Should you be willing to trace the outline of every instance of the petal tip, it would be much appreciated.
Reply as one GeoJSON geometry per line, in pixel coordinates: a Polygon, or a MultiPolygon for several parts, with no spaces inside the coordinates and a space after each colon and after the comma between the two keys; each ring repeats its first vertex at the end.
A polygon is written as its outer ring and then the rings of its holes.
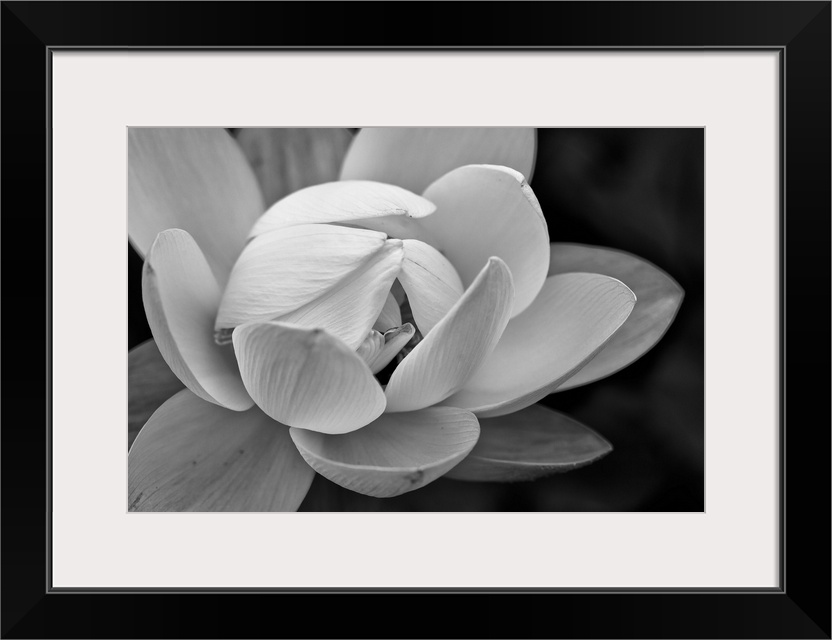
{"type": "Polygon", "coordinates": [[[514,279],[511,270],[503,259],[497,256],[490,256],[483,271],[489,274],[498,273],[503,277],[507,279],[511,287],[512,297],[514,296],[514,279]]]}
{"type": "Polygon", "coordinates": [[[486,264],[490,267],[495,266],[499,266],[510,272],[504,260],[497,256],[490,256],[486,264]]]}

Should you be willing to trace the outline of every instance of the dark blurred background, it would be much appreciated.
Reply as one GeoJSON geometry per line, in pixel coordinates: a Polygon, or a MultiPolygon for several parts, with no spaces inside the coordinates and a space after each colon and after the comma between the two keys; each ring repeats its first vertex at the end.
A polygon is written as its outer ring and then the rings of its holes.
{"type": "MultiPolygon", "coordinates": [[[[531,482],[510,484],[472,483],[441,479],[422,489],[391,499],[376,499],[350,492],[318,476],[300,510],[334,511],[704,511],[704,129],[651,129],[539,129],[536,166],[531,183],[548,221],[550,241],[600,245],[634,253],[666,271],[685,289],[685,299],[672,325],[657,346],[632,365],[604,380],[546,397],[541,403],[570,415],[604,435],[614,446],[614,452],[591,466],[531,482]]],[[[151,338],[141,300],[141,257],[129,246],[129,347],[151,338]]]]}

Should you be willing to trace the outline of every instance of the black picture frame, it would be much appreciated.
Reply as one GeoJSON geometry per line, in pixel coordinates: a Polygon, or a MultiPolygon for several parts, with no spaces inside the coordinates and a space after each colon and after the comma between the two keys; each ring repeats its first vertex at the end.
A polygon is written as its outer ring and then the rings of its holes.
{"type": "Polygon", "coordinates": [[[830,147],[830,2],[628,2],[448,3],[2,2],[2,108],[3,301],[2,414],[2,637],[393,637],[470,636],[493,637],[830,638],[830,615],[830,147]],[[735,589],[502,591],[256,592],[156,592],[59,591],[52,588],[49,571],[49,332],[50,126],[49,89],[51,52],[62,48],[123,49],[132,47],[204,49],[217,48],[512,48],[703,49],[767,49],[779,51],[781,67],[781,239],[781,542],[780,587],[773,589],[735,589]],[[391,629],[388,620],[403,621],[391,629]]]}

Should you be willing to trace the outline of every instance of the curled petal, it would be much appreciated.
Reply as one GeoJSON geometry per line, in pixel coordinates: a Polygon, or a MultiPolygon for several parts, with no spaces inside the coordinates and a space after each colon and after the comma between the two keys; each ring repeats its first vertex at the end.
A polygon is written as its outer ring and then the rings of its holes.
{"type": "Polygon", "coordinates": [[[357,180],[326,183],[305,188],[289,195],[277,202],[256,222],[250,233],[251,238],[267,232],[299,224],[322,223],[348,224],[373,228],[386,232],[395,228],[395,218],[416,219],[424,217],[434,212],[436,207],[426,199],[395,185],[368,181],[357,180]]]}
{"type": "Polygon", "coordinates": [[[551,392],[588,362],[602,348],[628,317],[635,303],[634,293],[618,280],[597,274],[570,273],[550,277],[532,306],[510,322],[492,354],[460,391],[448,399],[447,404],[468,409],[481,417],[494,417],[517,411],[534,403],[551,392]]]}
{"type": "Polygon", "coordinates": [[[245,128],[238,130],[236,140],[246,156],[256,175],[268,206],[285,196],[300,189],[313,185],[332,181],[337,179],[352,136],[348,130],[343,128],[245,128]]]}
{"type": "Polygon", "coordinates": [[[407,323],[399,327],[390,329],[384,333],[385,344],[383,348],[372,364],[372,373],[377,373],[386,367],[392,360],[405,346],[413,337],[415,333],[415,329],[412,324],[407,323]]]}
{"type": "Polygon", "coordinates": [[[357,353],[369,366],[374,375],[386,367],[390,362],[413,337],[416,332],[412,324],[408,323],[400,327],[389,329],[383,334],[375,330],[371,331],[359,347],[357,353]]]}
{"type": "Polygon", "coordinates": [[[413,239],[403,240],[404,259],[399,279],[407,295],[416,325],[422,334],[426,335],[447,313],[463,294],[464,288],[459,276],[451,263],[438,251],[426,243],[413,239]]]}
{"type": "Polygon", "coordinates": [[[172,228],[187,230],[202,249],[214,275],[220,284],[225,284],[234,262],[242,249],[249,229],[265,208],[256,178],[237,144],[225,130],[220,128],[128,128],[128,223],[130,239],[141,255],[146,254],[159,232],[172,228]]]}
{"type": "Polygon", "coordinates": [[[354,272],[385,245],[386,236],[378,232],[327,225],[310,225],[293,226],[256,237],[246,246],[234,267],[221,301],[215,325],[216,329],[229,329],[249,321],[271,320],[291,312],[320,297],[354,272]]]}
{"type": "Polygon", "coordinates": [[[245,387],[259,407],[269,416],[286,425],[328,433],[344,433],[361,428],[379,416],[385,409],[385,395],[364,361],[344,343],[319,329],[309,329],[276,322],[242,324],[234,330],[233,341],[245,387]]]}
{"type": "Polygon", "coordinates": [[[436,179],[457,167],[476,163],[501,165],[514,168],[530,179],[535,161],[536,134],[533,128],[497,128],[453,127],[431,128],[409,127],[363,128],[355,137],[345,159],[341,173],[341,180],[364,179],[399,185],[414,192],[420,192],[436,179]]]}
{"type": "Polygon", "coordinates": [[[477,444],[468,456],[448,474],[449,478],[472,481],[505,482],[531,480],[555,473],[565,472],[592,463],[613,450],[609,442],[592,430],[569,417],[536,404],[517,412],[501,417],[480,419],[481,434],[477,444]]]}
{"type": "Polygon", "coordinates": [[[389,411],[412,411],[440,402],[462,387],[492,351],[508,322],[513,300],[513,288],[511,274],[503,261],[492,257],[469,288],[445,316],[421,342],[405,357],[392,374],[385,391],[389,411]]]}
{"type": "Polygon", "coordinates": [[[253,404],[242,383],[233,351],[229,346],[219,346],[214,342],[213,331],[214,319],[220,299],[220,289],[206,260],[195,242],[187,232],[175,229],[161,232],[150,249],[144,265],[142,278],[143,300],[148,321],[157,346],[168,365],[185,386],[202,399],[239,411],[249,409],[253,404]]]}
{"type": "Polygon", "coordinates": [[[469,285],[477,275],[483,263],[492,255],[504,260],[511,272],[515,287],[515,298],[512,317],[516,316],[532,303],[546,280],[549,263],[549,245],[547,225],[537,200],[522,174],[510,168],[497,166],[473,165],[459,168],[439,178],[426,189],[425,196],[438,206],[435,214],[418,222],[418,226],[428,234],[426,240],[452,263],[465,286],[469,285]]]}
{"type": "Polygon", "coordinates": [[[369,365],[372,371],[372,363],[383,349],[384,343],[384,335],[377,331],[371,330],[356,350],[357,355],[369,365]]]}
{"type": "Polygon", "coordinates": [[[684,298],[684,291],[670,276],[647,261],[627,253],[599,247],[574,244],[552,243],[549,275],[577,271],[603,274],[621,280],[633,291],[637,298],[634,309],[623,325],[597,355],[579,371],[563,383],[556,391],[561,391],[586,384],[610,375],[624,368],[642,356],[658,342],[670,326],[684,298]]]}
{"type": "Polygon", "coordinates": [[[187,390],[183,390],[160,407],[143,428],[130,449],[128,459],[128,505],[130,511],[226,511],[237,512],[296,511],[305,496],[314,476],[313,470],[304,462],[291,441],[288,428],[273,421],[256,408],[243,412],[233,412],[203,401],[187,390]]]}
{"type": "Polygon", "coordinates": [[[449,407],[433,407],[414,412],[385,414],[363,429],[345,435],[328,435],[291,428],[290,434],[302,456],[315,470],[330,480],[350,490],[376,497],[391,497],[417,489],[439,478],[460,461],[476,443],[479,431],[476,417],[472,413],[449,407]]]}
{"type": "Polygon", "coordinates": [[[282,322],[310,328],[321,328],[340,339],[353,349],[359,346],[380,314],[392,284],[400,272],[403,257],[402,240],[388,240],[367,262],[319,298],[278,319],[282,322]]]}

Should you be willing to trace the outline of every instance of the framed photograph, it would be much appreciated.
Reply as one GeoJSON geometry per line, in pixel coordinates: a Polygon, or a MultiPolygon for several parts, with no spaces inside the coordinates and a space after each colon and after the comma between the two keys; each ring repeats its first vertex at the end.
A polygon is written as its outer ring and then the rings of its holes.
{"type": "Polygon", "coordinates": [[[467,619],[442,634],[518,637],[830,637],[829,347],[830,305],[830,3],[531,3],[405,3],[384,9],[362,3],[17,3],[3,3],[4,109],[6,308],[45,318],[45,339],[6,339],[6,406],[44,406],[45,422],[8,416],[3,434],[3,637],[197,637],[433,635],[436,622],[418,615],[399,631],[340,624],[357,606],[383,603],[394,617],[429,599],[437,618],[467,619]],[[310,630],[299,620],[279,628],[262,620],[263,607],[293,606],[303,599],[339,611],[310,630]],[[395,43],[371,26],[370,16],[402,26],[395,43]]]}
{"type": "Polygon", "coordinates": [[[355,132],[342,128],[130,128],[128,167],[130,254],[136,269],[129,289],[142,292],[129,300],[128,388],[130,413],[127,504],[130,512],[385,511],[396,512],[569,511],[704,511],[704,128],[365,127],[355,132]],[[620,250],[603,230],[624,216],[637,231],[620,250]],[[598,395],[581,388],[614,374],[619,383],[598,395]],[[622,461],[590,473],[583,469],[606,457],[622,461]],[[642,371],[621,372],[656,347],[642,371]],[[580,422],[582,414],[607,420],[591,429],[580,422]],[[262,466],[245,451],[272,450],[262,466]],[[600,220],[586,225],[586,200],[600,220]],[[638,247],[652,254],[653,263],[630,252],[638,247]],[[679,282],[653,262],[679,272],[679,282]],[[650,439],[649,423],[666,437],[650,439]],[[640,435],[624,437],[635,423],[640,435]]]}

